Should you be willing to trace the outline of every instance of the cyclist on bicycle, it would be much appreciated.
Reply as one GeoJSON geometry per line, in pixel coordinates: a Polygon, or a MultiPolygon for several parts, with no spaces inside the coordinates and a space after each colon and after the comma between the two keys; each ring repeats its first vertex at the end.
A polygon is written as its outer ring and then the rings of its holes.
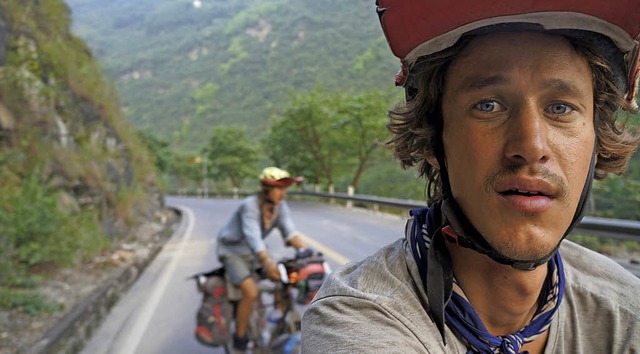
{"type": "Polygon", "coordinates": [[[406,101],[390,111],[391,146],[403,167],[418,166],[420,174],[428,179],[430,195],[429,208],[413,210],[404,237],[361,262],[348,265],[330,275],[303,317],[303,353],[640,353],[640,280],[611,259],[564,239],[581,220],[593,179],[604,179],[608,173],[623,173],[640,141],[637,131],[617,119],[617,109],[637,113],[638,76],[640,72],[640,0],[613,1],[589,0],[377,0],[377,11],[389,45],[404,66],[395,81],[405,87],[406,101]]]}
{"type": "Polygon", "coordinates": [[[244,199],[217,236],[217,250],[218,256],[225,269],[228,282],[239,288],[241,292],[241,298],[237,306],[236,319],[236,332],[233,338],[234,350],[245,351],[249,340],[247,334],[248,322],[255,302],[260,293],[252,275],[260,265],[269,279],[276,281],[281,278],[276,263],[272,260],[268,253],[263,239],[274,229],[278,229],[287,244],[297,249],[304,248],[304,244],[293,222],[290,210],[284,199],[286,195],[286,189],[294,183],[302,181],[303,177],[291,177],[287,171],[276,167],[266,167],[259,176],[261,188],[257,194],[244,199]]]}

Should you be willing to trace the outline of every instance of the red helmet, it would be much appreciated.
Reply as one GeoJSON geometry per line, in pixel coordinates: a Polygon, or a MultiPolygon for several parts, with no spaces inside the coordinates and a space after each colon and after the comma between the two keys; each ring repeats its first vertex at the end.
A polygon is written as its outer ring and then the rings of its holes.
{"type": "Polygon", "coordinates": [[[482,1],[410,0],[377,0],[377,9],[382,27],[392,51],[403,62],[403,69],[396,78],[396,83],[404,86],[414,64],[417,58],[438,52],[455,44],[460,37],[466,33],[497,24],[533,24],[545,30],[575,30],[593,32],[606,36],[613,42],[623,57],[624,67],[619,70],[624,76],[623,81],[627,100],[634,104],[638,93],[638,78],[640,74],[640,0],[619,0],[612,2],[597,0],[533,0],[525,1],[503,0],[482,1]]]}

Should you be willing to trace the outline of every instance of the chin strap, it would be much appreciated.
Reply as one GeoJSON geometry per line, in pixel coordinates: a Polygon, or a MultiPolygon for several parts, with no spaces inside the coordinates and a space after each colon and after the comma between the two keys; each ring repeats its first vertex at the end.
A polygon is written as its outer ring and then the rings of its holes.
{"type": "Polygon", "coordinates": [[[509,265],[516,269],[523,270],[532,270],[545,263],[554,255],[558,248],[559,244],[547,255],[539,259],[523,260],[515,259],[505,256],[488,243],[476,229],[468,220],[457,204],[453,199],[445,199],[442,204],[443,219],[447,220],[450,227],[443,227],[443,235],[447,241],[455,243],[463,247],[472,249],[488,256],[493,260],[501,264],[509,265]]]}
{"type": "Polygon", "coordinates": [[[428,312],[436,325],[442,337],[443,342],[446,346],[445,329],[445,308],[450,299],[452,293],[453,277],[451,258],[441,234],[441,228],[435,229],[440,223],[441,212],[439,204],[435,204],[430,208],[414,209],[410,211],[411,218],[407,222],[405,229],[405,236],[418,268],[428,300],[429,306],[428,312]]]}
{"type": "Polygon", "coordinates": [[[429,313],[440,332],[444,344],[446,345],[445,330],[445,309],[452,296],[453,280],[452,260],[444,241],[455,242],[463,247],[469,248],[488,256],[498,263],[509,265],[516,269],[525,270],[532,270],[541,265],[546,263],[555,256],[561,242],[580,222],[585,212],[585,208],[588,201],[595,170],[597,151],[597,139],[594,147],[587,177],[572,221],[561,239],[553,250],[547,255],[539,259],[527,260],[512,259],[502,254],[489,244],[471,223],[451,196],[450,187],[448,183],[448,175],[442,152],[435,154],[439,162],[443,193],[447,197],[440,203],[435,203],[429,208],[410,210],[411,217],[408,221],[405,230],[405,236],[422,279],[429,304],[429,313]]]}
{"type": "Polygon", "coordinates": [[[547,262],[554,256],[558,249],[562,240],[579,224],[586,210],[586,206],[588,202],[595,170],[596,158],[597,153],[596,148],[597,144],[594,144],[589,170],[578,204],[571,223],[554,249],[547,255],[538,259],[533,259],[521,260],[508,257],[503,254],[490,245],[471,223],[452,196],[449,184],[448,174],[442,153],[436,154],[440,167],[441,178],[445,197],[442,203],[443,225],[442,223],[443,235],[448,241],[456,243],[463,247],[469,248],[486,255],[495,261],[501,264],[509,265],[516,269],[523,270],[532,270],[547,262]],[[450,225],[453,230],[447,232],[446,225],[450,225]]]}

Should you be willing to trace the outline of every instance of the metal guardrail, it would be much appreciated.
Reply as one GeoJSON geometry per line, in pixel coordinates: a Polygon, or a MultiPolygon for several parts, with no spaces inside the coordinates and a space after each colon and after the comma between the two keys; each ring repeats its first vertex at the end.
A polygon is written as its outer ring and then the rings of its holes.
{"type": "MultiPolygon", "coordinates": [[[[585,216],[575,230],[581,232],[598,236],[626,240],[631,240],[640,241],[640,221],[602,218],[585,216]]],[[[343,193],[328,193],[304,191],[291,191],[287,194],[294,195],[302,195],[337,199],[384,206],[409,209],[416,208],[425,207],[427,203],[413,200],[406,200],[363,195],[350,195],[343,193]]]]}
{"type": "MultiPolygon", "coordinates": [[[[585,216],[575,230],[583,233],[595,235],[601,237],[611,238],[623,240],[629,240],[640,241],[640,221],[613,219],[585,216]]],[[[403,209],[409,209],[425,207],[426,203],[421,201],[381,197],[365,195],[350,195],[346,193],[332,193],[294,190],[289,190],[287,194],[292,195],[308,196],[328,199],[343,200],[351,202],[370,204],[376,206],[384,206],[403,209]]],[[[255,192],[240,191],[236,192],[222,192],[212,193],[212,196],[232,196],[236,197],[249,195],[255,192]]]]}
{"type": "Polygon", "coordinates": [[[576,227],[576,231],[597,235],[598,236],[626,240],[631,240],[640,241],[640,221],[625,220],[619,219],[613,219],[585,216],[582,220],[580,224],[576,227]]]}
{"type": "Polygon", "coordinates": [[[344,193],[327,193],[321,192],[299,191],[288,191],[288,195],[302,195],[319,197],[324,198],[344,200],[375,205],[381,205],[390,207],[411,209],[414,208],[421,208],[426,206],[425,202],[416,201],[373,196],[363,195],[351,195],[344,193]]]}

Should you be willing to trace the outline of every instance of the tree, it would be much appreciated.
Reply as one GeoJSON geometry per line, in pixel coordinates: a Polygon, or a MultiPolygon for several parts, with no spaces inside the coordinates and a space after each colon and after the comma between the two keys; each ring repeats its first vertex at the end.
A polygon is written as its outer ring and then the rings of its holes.
{"type": "MultiPolygon", "coordinates": [[[[630,161],[629,168],[622,176],[610,175],[604,180],[600,181],[595,181],[593,185],[592,206],[591,212],[598,216],[634,220],[640,220],[640,153],[636,152],[630,161]]],[[[628,118],[626,123],[639,131],[640,123],[640,114],[630,114],[622,118],[628,118]]]]}
{"type": "Polygon", "coordinates": [[[351,175],[350,185],[356,187],[368,165],[374,157],[376,150],[383,145],[387,138],[386,121],[385,113],[389,106],[390,99],[381,91],[371,91],[356,95],[344,93],[338,94],[328,94],[320,87],[310,93],[297,96],[289,108],[285,110],[280,120],[274,123],[265,141],[266,151],[270,158],[279,165],[302,173],[312,182],[332,185],[338,176],[351,175]]]}
{"type": "Polygon", "coordinates": [[[186,190],[191,186],[189,185],[198,184],[203,178],[200,166],[193,163],[192,164],[193,154],[181,152],[182,153],[172,153],[167,161],[168,165],[165,177],[168,183],[179,192],[182,190],[186,190]]]}
{"type": "Polygon", "coordinates": [[[355,165],[351,181],[349,186],[357,187],[367,167],[371,162],[374,156],[374,152],[382,147],[388,138],[388,131],[386,127],[387,118],[385,113],[390,105],[390,99],[381,91],[369,91],[353,96],[343,96],[341,104],[339,108],[339,114],[342,118],[342,129],[340,129],[342,142],[341,145],[345,146],[347,154],[354,161],[351,166],[355,165]]]}
{"type": "Polygon", "coordinates": [[[281,118],[273,124],[271,129],[264,141],[266,154],[278,165],[305,175],[313,183],[325,183],[332,186],[335,179],[336,170],[339,166],[339,161],[344,160],[344,151],[341,147],[335,131],[338,125],[338,117],[335,108],[338,104],[337,98],[326,93],[322,88],[318,87],[309,94],[302,94],[295,97],[290,107],[286,109],[281,118]]]}
{"type": "Polygon", "coordinates": [[[158,170],[163,173],[166,173],[169,167],[169,162],[171,159],[171,152],[168,148],[169,144],[168,142],[161,139],[151,133],[147,132],[140,131],[139,134],[141,141],[146,145],[154,160],[155,165],[158,170]]]}
{"type": "Polygon", "coordinates": [[[229,179],[233,187],[239,188],[242,180],[247,177],[257,177],[257,172],[258,152],[255,146],[255,142],[248,137],[245,128],[237,126],[224,126],[214,129],[208,146],[204,149],[204,153],[208,160],[208,176],[215,180],[220,180],[229,179]]]}

